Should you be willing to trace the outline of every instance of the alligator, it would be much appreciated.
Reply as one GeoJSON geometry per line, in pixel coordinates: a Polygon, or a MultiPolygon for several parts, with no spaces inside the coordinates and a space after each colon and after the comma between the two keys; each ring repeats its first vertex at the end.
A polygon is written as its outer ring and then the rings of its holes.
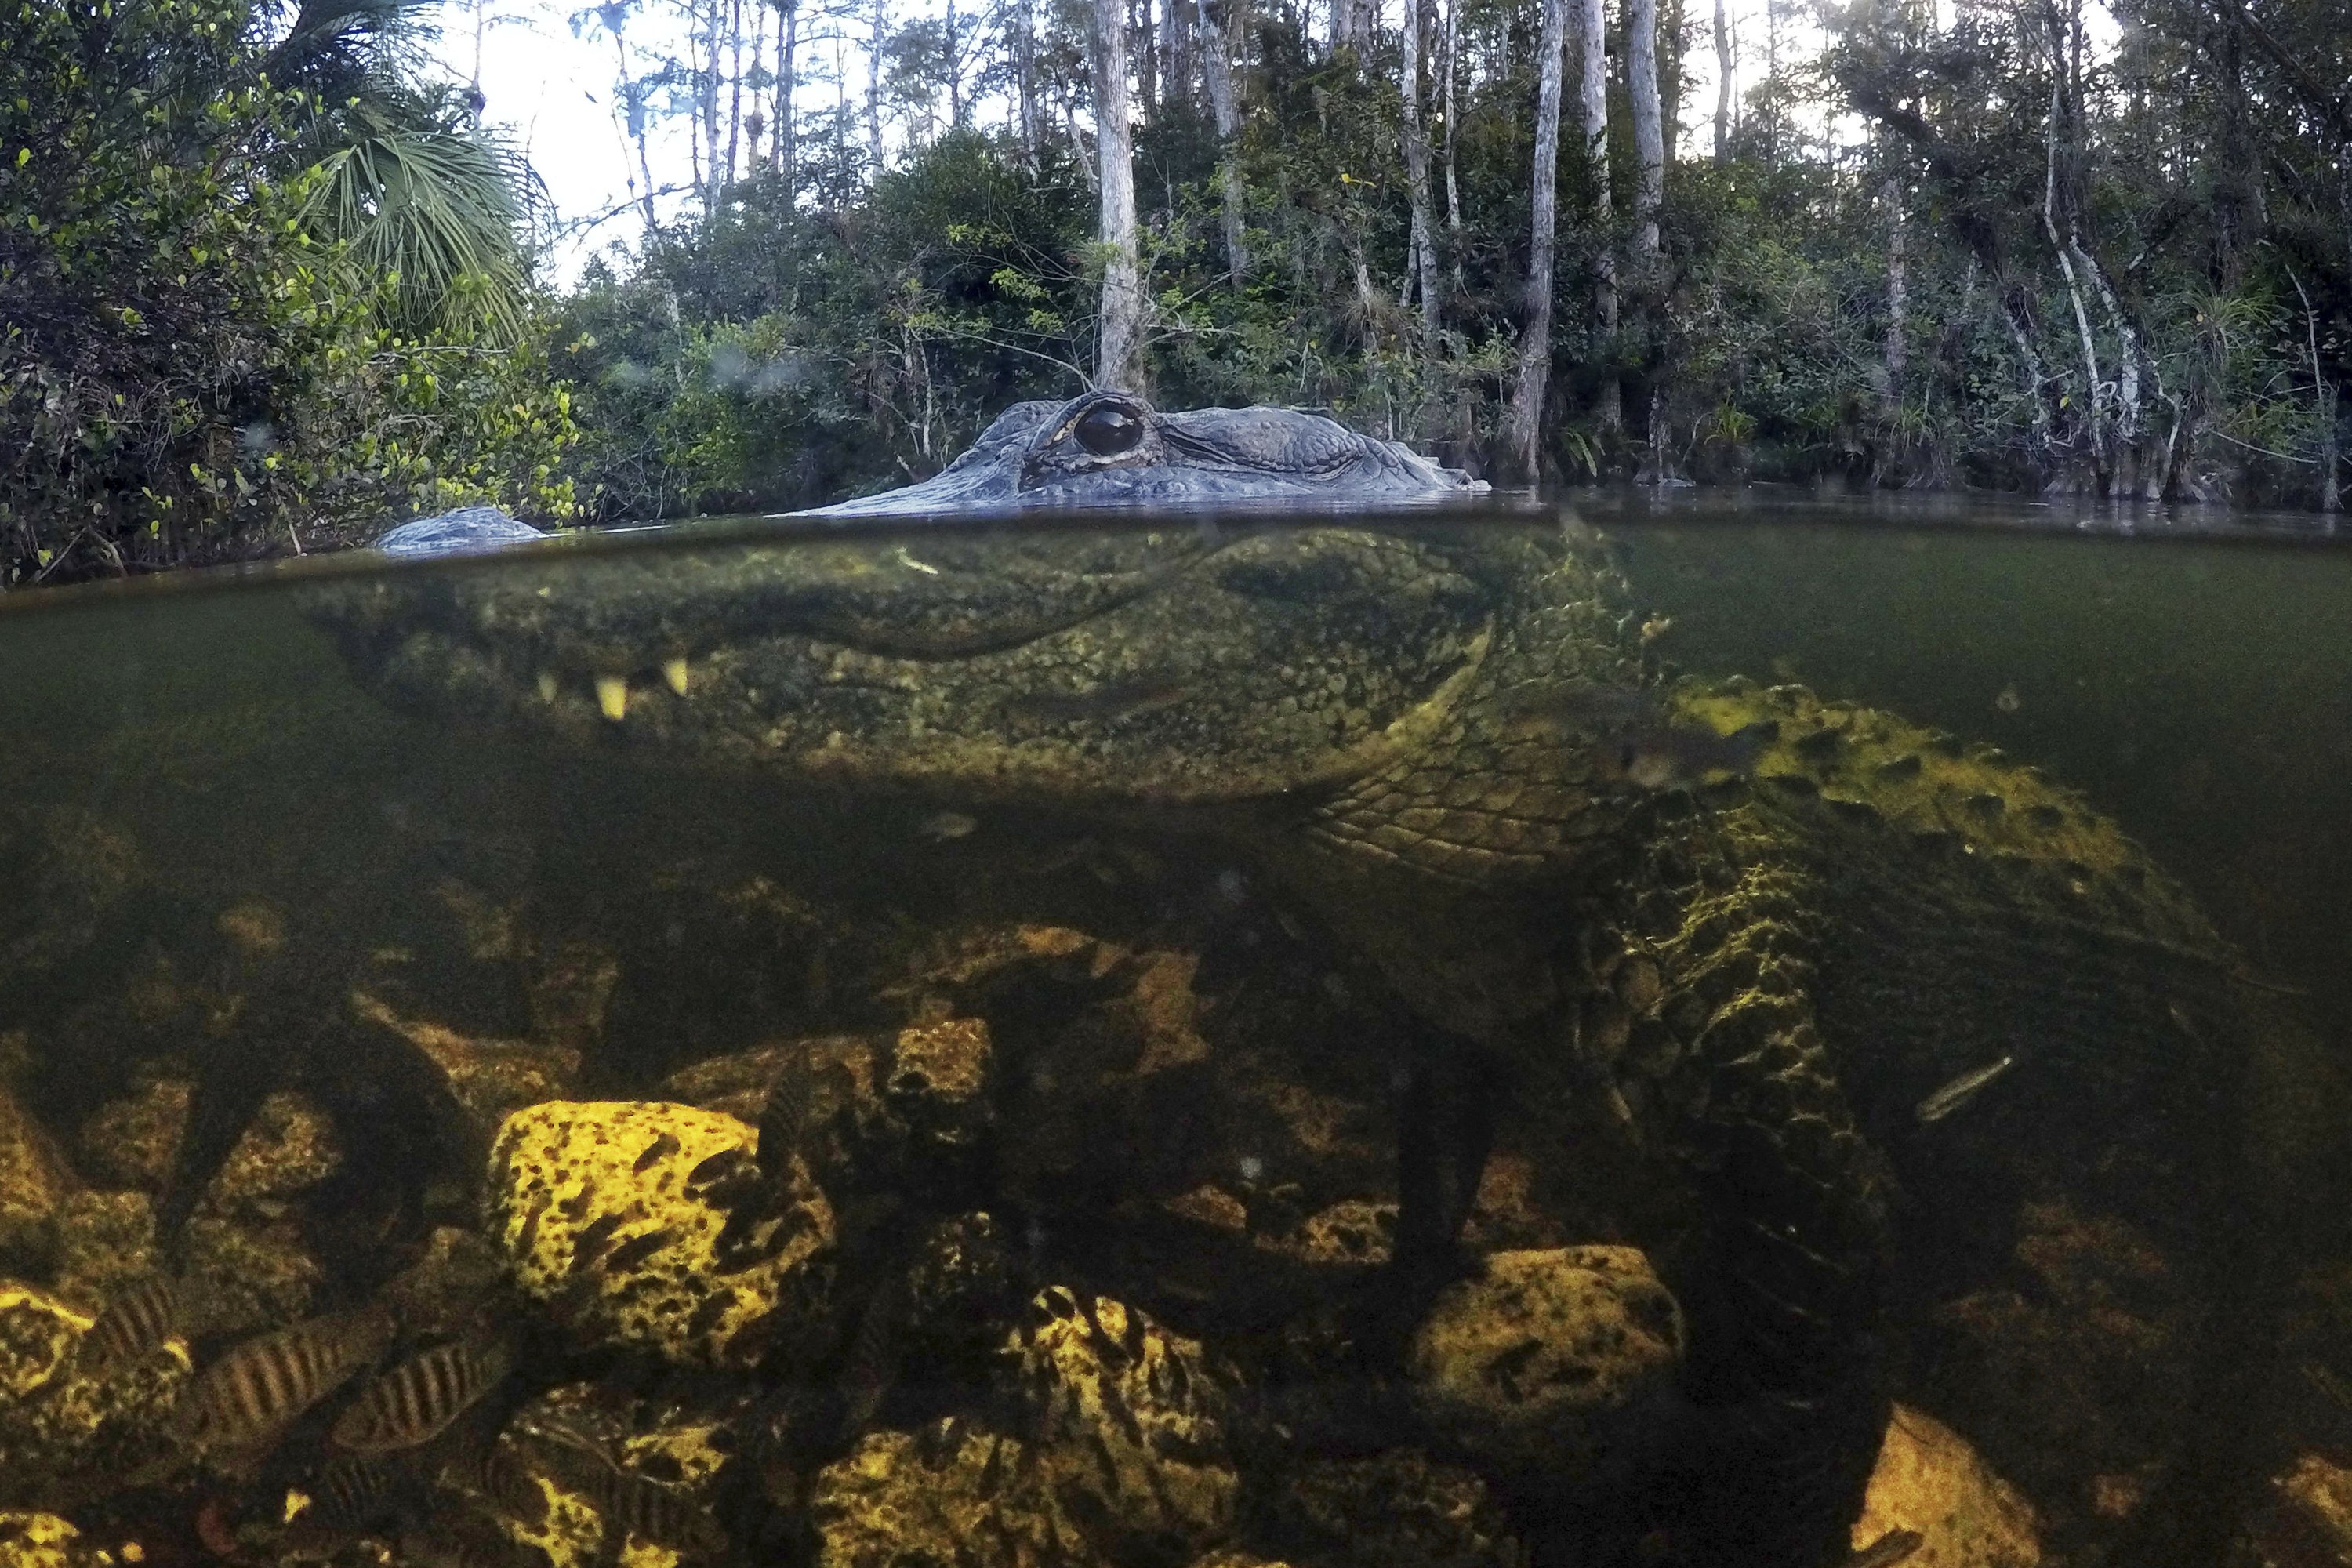
{"type": "Polygon", "coordinates": [[[802,515],[877,516],[1045,507],[1196,506],[1276,503],[1291,509],[1318,500],[1339,506],[1422,500],[1486,490],[1487,486],[1396,443],[1358,434],[1318,412],[1261,406],[1163,413],[1131,393],[1102,389],[1065,402],[1032,401],[1013,405],[941,473],[916,484],[816,509],[802,515]]]}
{"type": "MultiPolygon", "coordinates": [[[[538,734],[552,744],[982,809],[1044,810],[1202,841],[1282,889],[1391,987],[1417,1042],[1401,1075],[1397,1271],[1414,1300],[1443,1278],[1483,1169],[1498,1094],[1557,1100],[1578,1135],[1615,1143],[1660,1186],[1664,1256],[1693,1326],[1688,1392],[1701,1436],[1677,1487],[1687,1560],[1811,1567],[1841,1562],[1889,1408],[1888,1312],[1911,1223],[1968,1213],[1912,1184],[1964,1152],[1983,1171],[1971,1193],[2017,1196],[2053,1174],[2200,1258],[2199,1239],[2262,1183],[2233,1177],[2268,1039],[2297,1025],[2171,879],[2070,791],[1988,749],[1794,687],[1665,678],[1626,606],[1627,587],[1591,533],[1558,521],[1402,515],[1036,529],[814,530],[623,551],[527,552],[493,570],[392,570],[314,589],[311,605],[363,684],[401,708],[538,734]],[[1633,765],[1659,730],[1710,742],[1691,771],[1633,765]]],[[[1235,453],[1223,416],[1156,414],[1122,394],[1011,410],[938,479],[818,515],[892,514],[1017,496],[1117,502],[1198,495],[1203,452],[1235,453]]],[[[2203,1407],[2228,1411],[2260,1329],[2240,1310],[2203,1407]]],[[[1346,460],[1426,479],[1434,467],[1365,442],[1346,460]]]]}

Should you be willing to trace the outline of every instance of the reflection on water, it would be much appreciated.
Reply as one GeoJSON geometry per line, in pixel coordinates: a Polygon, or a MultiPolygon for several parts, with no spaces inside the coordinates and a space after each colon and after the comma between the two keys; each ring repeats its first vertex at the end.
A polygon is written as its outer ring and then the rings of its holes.
{"type": "Polygon", "coordinates": [[[1518,517],[939,527],[796,542],[764,526],[360,573],[354,565],[6,605],[0,628],[0,1528],[71,1561],[648,1563],[2183,1563],[2326,1561],[2352,1426],[2352,1250],[2343,1231],[2352,840],[2352,556],[2259,543],[1858,525],[1818,506],[1717,517],[1705,500],[1518,517]]]}

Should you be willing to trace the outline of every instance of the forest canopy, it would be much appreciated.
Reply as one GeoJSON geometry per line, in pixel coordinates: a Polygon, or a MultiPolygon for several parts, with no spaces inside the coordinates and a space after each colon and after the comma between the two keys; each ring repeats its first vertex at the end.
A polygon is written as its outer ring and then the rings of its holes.
{"type": "Polygon", "coordinates": [[[1171,405],[1263,402],[1318,407],[1499,479],[1788,479],[2337,507],[2352,324],[2352,40],[2329,0],[1853,0],[1800,15],[1774,0],[1763,37],[1735,37],[1724,9],[1666,0],[1013,0],[920,11],[898,0],[610,0],[572,20],[614,45],[615,130],[635,163],[627,246],[562,291],[543,281],[547,215],[528,164],[481,124],[482,100],[413,47],[425,9],[399,0],[0,0],[0,580],[23,583],[350,541],[402,516],[480,500],[555,523],[807,504],[933,472],[1005,403],[1119,380],[1171,405]],[[686,130],[690,168],[663,212],[649,144],[666,120],[686,130]],[[1704,102],[1685,89],[1701,61],[1728,89],[1704,102]]]}

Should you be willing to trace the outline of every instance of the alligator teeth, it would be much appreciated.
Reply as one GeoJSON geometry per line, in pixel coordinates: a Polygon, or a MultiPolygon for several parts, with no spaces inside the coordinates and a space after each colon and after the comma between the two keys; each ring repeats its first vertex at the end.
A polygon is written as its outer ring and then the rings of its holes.
{"type": "Polygon", "coordinates": [[[682,699],[687,695],[688,688],[688,664],[686,657],[679,656],[663,661],[660,667],[663,677],[672,690],[682,699]]]}
{"type": "Polygon", "coordinates": [[[628,700],[627,683],[625,675],[604,675],[595,678],[595,685],[600,710],[605,718],[615,722],[625,720],[628,700]]]}
{"type": "Polygon", "coordinates": [[[551,705],[556,701],[559,692],[557,677],[551,671],[541,671],[537,675],[536,683],[538,695],[543,703],[551,705]]]}

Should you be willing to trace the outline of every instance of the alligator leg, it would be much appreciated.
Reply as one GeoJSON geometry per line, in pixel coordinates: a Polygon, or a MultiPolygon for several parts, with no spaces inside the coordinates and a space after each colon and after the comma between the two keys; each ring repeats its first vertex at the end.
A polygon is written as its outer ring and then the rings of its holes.
{"type": "Polygon", "coordinates": [[[1383,1347],[1402,1358],[1403,1344],[1437,1292],[1460,1277],[1465,1268],[1459,1244],[1492,1144],[1499,1076],[1473,1043],[1416,1024],[1393,1081],[1396,1092],[1398,1215],[1383,1347]]]}

